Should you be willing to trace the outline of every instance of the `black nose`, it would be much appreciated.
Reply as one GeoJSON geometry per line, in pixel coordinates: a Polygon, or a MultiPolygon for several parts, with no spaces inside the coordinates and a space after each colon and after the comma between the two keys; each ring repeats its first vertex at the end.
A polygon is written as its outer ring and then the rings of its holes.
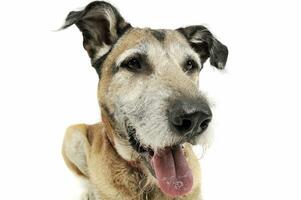
{"type": "Polygon", "coordinates": [[[199,134],[206,130],[212,118],[212,114],[210,109],[208,105],[202,101],[198,102],[186,101],[188,102],[182,101],[178,101],[180,102],[175,103],[169,111],[169,120],[171,125],[174,130],[175,128],[177,132],[182,135],[192,135],[199,134]]]}

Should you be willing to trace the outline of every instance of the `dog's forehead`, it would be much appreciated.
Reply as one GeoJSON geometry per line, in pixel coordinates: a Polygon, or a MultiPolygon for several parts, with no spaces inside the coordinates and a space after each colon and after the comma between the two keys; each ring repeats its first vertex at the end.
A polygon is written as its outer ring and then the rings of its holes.
{"type": "Polygon", "coordinates": [[[129,49],[138,49],[142,51],[145,51],[148,55],[153,52],[155,54],[161,54],[164,52],[169,52],[174,53],[179,51],[182,52],[188,51],[190,53],[194,53],[186,39],[182,34],[175,30],[163,29],[152,29],[146,28],[142,29],[138,28],[133,28],[120,38],[116,46],[116,50],[117,50],[119,54],[129,49]]]}
{"type": "Polygon", "coordinates": [[[147,41],[154,42],[154,40],[163,44],[166,44],[170,42],[176,41],[187,44],[185,37],[179,32],[177,30],[165,29],[159,29],[141,28],[132,28],[131,30],[126,33],[123,37],[123,39],[125,39],[128,41],[132,39],[141,40],[147,41]]]}

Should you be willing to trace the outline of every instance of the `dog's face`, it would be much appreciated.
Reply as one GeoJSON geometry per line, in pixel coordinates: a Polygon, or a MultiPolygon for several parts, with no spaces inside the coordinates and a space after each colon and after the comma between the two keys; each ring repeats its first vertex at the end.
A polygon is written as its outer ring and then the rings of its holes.
{"type": "MultiPolygon", "coordinates": [[[[76,24],[83,34],[84,40],[84,47],[87,51],[100,78],[98,94],[101,110],[114,126],[114,141],[117,152],[126,160],[142,159],[149,170],[157,177],[161,177],[164,172],[160,158],[169,158],[168,154],[173,154],[175,158],[182,159],[181,155],[177,157],[175,156],[183,144],[187,142],[193,144],[200,142],[205,136],[212,117],[208,101],[199,90],[199,74],[205,61],[209,58],[212,65],[219,69],[223,69],[227,59],[228,49],[222,44],[203,26],[192,26],[175,30],[158,30],[134,28],[122,18],[116,9],[109,4],[102,2],[95,2],[88,5],[83,11],[71,12],[67,19],[65,27],[76,24]]],[[[164,183],[160,183],[171,196],[176,196],[178,191],[173,191],[165,187],[164,183]]],[[[189,182],[189,177],[182,182],[189,182]]],[[[177,163],[185,165],[181,160],[177,163]]],[[[190,174],[184,174],[187,178],[190,174]]],[[[184,165],[183,169],[188,168],[184,165]]]]}
{"type": "Polygon", "coordinates": [[[99,87],[99,95],[100,103],[110,115],[114,121],[121,135],[125,135],[131,142],[132,147],[140,153],[150,150],[156,151],[167,146],[172,146],[186,142],[195,143],[208,126],[211,119],[211,115],[206,98],[198,91],[199,73],[203,66],[203,62],[190,45],[185,37],[179,31],[169,30],[160,30],[140,29],[134,28],[129,30],[119,39],[102,65],[101,76],[99,87]],[[196,124],[202,122],[194,121],[189,115],[198,115],[198,112],[202,112],[200,118],[204,117],[203,124],[196,124]],[[176,123],[173,118],[182,117],[189,123],[184,125],[185,121],[176,123]],[[204,127],[204,130],[198,129],[192,130],[196,125],[204,127]]]}

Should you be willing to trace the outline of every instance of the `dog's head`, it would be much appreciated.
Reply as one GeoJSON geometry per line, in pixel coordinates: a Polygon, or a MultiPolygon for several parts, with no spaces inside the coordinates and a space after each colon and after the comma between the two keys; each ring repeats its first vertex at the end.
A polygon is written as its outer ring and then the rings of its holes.
{"type": "Polygon", "coordinates": [[[113,140],[116,149],[121,156],[128,161],[140,159],[153,175],[157,177],[162,190],[171,196],[184,195],[192,184],[192,179],[189,167],[186,162],[181,148],[184,143],[196,144],[204,139],[211,121],[212,115],[207,99],[199,90],[199,74],[205,62],[209,57],[211,65],[219,69],[224,69],[228,53],[227,47],[217,40],[205,26],[191,26],[174,30],[159,30],[135,28],[125,21],[116,9],[110,4],[103,2],[92,2],[84,10],[72,12],[68,15],[64,28],[75,24],[83,34],[83,44],[99,77],[98,97],[103,117],[108,118],[109,123],[114,127],[113,140]],[[173,183],[175,190],[167,184],[173,183]]]}

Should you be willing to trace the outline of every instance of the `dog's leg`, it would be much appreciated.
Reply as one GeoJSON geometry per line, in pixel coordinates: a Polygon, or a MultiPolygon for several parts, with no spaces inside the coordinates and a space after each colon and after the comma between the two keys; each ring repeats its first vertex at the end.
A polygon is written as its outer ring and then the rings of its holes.
{"type": "Polygon", "coordinates": [[[63,144],[62,154],[67,165],[70,169],[72,171],[77,175],[81,177],[86,178],[88,177],[86,155],[90,147],[89,144],[87,137],[88,137],[88,129],[87,125],[83,124],[77,124],[79,125],[74,125],[69,127],[66,132],[63,144]]]}
{"type": "Polygon", "coordinates": [[[81,198],[79,199],[84,200],[93,200],[89,198],[89,193],[88,192],[84,192],[81,196],[81,198]]]}
{"type": "Polygon", "coordinates": [[[101,198],[96,199],[92,192],[84,192],[81,196],[81,198],[79,199],[84,200],[101,200],[101,198]]]}
{"type": "MultiPolygon", "coordinates": [[[[66,132],[63,144],[62,153],[66,164],[72,172],[73,172],[80,177],[84,179],[84,181],[88,181],[88,176],[87,157],[86,157],[88,152],[90,148],[89,139],[89,130],[87,125],[83,124],[77,124],[79,125],[74,125],[69,127],[66,132]]],[[[82,195],[82,200],[93,200],[95,199],[91,193],[90,189],[89,191],[89,186],[85,187],[86,192],[82,195]]]]}

